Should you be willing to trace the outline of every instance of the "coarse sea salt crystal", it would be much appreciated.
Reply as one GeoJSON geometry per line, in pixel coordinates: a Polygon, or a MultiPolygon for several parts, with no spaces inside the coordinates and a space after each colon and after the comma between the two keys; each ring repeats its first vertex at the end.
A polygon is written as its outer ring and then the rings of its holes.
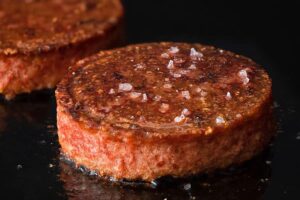
{"type": "Polygon", "coordinates": [[[219,116],[215,118],[217,119],[215,120],[217,124],[221,124],[225,123],[225,121],[223,117],[219,116]]]}
{"type": "Polygon", "coordinates": [[[148,99],[147,94],[144,93],[142,96],[142,102],[147,102],[148,99]]]}
{"type": "Polygon", "coordinates": [[[203,57],[203,54],[202,53],[197,51],[193,48],[191,48],[190,53],[190,57],[194,60],[199,59],[203,57]]]}
{"type": "Polygon", "coordinates": [[[195,64],[191,64],[188,68],[188,69],[192,70],[196,69],[196,65],[195,64]]]}
{"type": "Polygon", "coordinates": [[[174,69],[174,64],[173,60],[170,60],[167,66],[168,69],[174,69]]]}
{"type": "Polygon", "coordinates": [[[182,115],[187,116],[191,113],[187,108],[184,108],[181,113],[182,115]]]}
{"type": "Polygon", "coordinates": [[[131,91],[133,87],[132,86],[130,83],[120,83],[119,86],[119,91],[124,92],[131,91]]]}
{"type": "Polygon", "coordinates": [[[112,87],[109,91],[109,94],[114,94],[115,92],[115,91],[112,87]]]}
{"type": "Polygon", "coordinates": [[[183,115],[179,115],[181,116],[178,116],[174,118],[174,122],[178,123],[184,120],[185,118],[185,116],[183,115]]]}
{"type": "Polygon", "coordinates": [[[182,91],[181,93],[182,97],[184,97],[186,99],[190,99],[191,97],[189,91],[185,90],[187,91],[182,91]]]}
{"type": "Polygon", "coordinates": [[[159,109],[160,112],[162,113],[166,113],[168,111],[170,106],[168,105],[170,104],[162,103],[159,109]]]}
{"type": "Polygon", "coordinates": [[[162,53],[161,56],[163,58],[169,58],[169,54],[165,53],[162,53]]]}
{"type": "Polygon", "coordinates": [[[225,96],[226,100],[231,100],[232,98],[231,93],[229,92],[227,92],[226,97],[225,96]]]}
{"type": "Polygon", "coordinates": [[[131,92],[130,94],[130,98],[134,98],[133,99],[140,97],[142,94],[138,92],[131,92]]]}
{"type": "Polygon", "coordinates": [[[155,97],[154,95],[154,101],[160,101],[162,97],[160,95],[156,95],[155,97]]]}
{"type": "Polygon", "coordinates": [[[180,78],[182,75],[179,73],[171,73],[171,75],[175,78],[180,78]]]}
{"type": "Polygon", "coordinates": [[[240,70],[238,74],[242,81],[245,86],[248,82],[249,84],[249,80],[247,72],[245,69],[241,69],[243,70],[240,70]]]}
{"type": "Polygon", "coordinates": [[[170,47],[168,51],[173,54],[178,53],[179,52],[179,48],[177,47],[170,47]]]}
{"type": "Polygon", "coordinates": [[[145,65],[140,63],[134,65],[135,69],[141,69],[145,68],[145,65]]]}

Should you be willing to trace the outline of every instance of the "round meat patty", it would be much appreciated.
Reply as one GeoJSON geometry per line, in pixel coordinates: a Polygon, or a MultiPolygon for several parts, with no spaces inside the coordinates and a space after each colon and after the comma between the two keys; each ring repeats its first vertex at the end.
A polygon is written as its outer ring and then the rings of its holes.
{"type": "Polygon", "coordinates": [[[115,42],[119,40],[121,19],[123,12],[121,4],[119,0],[45,0],[41,1],[37,0],[0,0],[0,92],[8,99],[13,98],[16,94],[29,92],[35,90],[54,87],[67,71],[67,67],[74,64],[78,60],[84,57],[95,53],[101,49],[111,47],[115,42]]]}
{"type": "Polygon", "coordinates": [[[199,44],[171,43],[151,43],[147,44],[135,45],[108,51],[103,51],[93,56],[80,61],[70,69],[71,71],[61,82],[56,89],[58,134],[62,152],[76,163],[95,171],[102,176],[110,176],[118,179],[141,180],[150,181],[163,176],[170,175],[176,177],[191,175],[237,164],[249,159],[261,151],[269,142],[273,134],[271,100],[271,80],[265,71],[250,59],[233,53],[212,47],[199,44]]]}

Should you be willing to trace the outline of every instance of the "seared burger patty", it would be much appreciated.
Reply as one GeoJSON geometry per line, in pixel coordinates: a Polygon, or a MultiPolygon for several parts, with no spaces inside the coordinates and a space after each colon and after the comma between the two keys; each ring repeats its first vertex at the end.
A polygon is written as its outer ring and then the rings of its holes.
{"type": "Polygon", "coordinates": [[[45,88],[50,88],[54,87],[67,71],[67,67],[73,64],[78,60],[86,56],[96,52],[100,49],[111,47],[118,38],[120,30],[119,25],[123,12],[122,7],[119,0],[90,0],[86,1],[82,0],[46,0],[42,1],[34,0],[0,0],[0,92],[8,99],[12,98],[17,94],[45,88]]]}
{"type": "Polygon", "coordinates": [[[70,72],[60,83],[56,91],[57,105],[57,120],[59,140],[63,153],[77,163],[97,172],[102,176],[111,176],[117,179],[142,180],[150,181],[162,176],[169,175],[176,177],[184,176],[226,167],[232,164],[237,164],[249,159],[261,151],[267,144],[272,136],[271,93],[271,80],[265,71],[253,61],[245,57],[226,51],[209,46],[198,44],[172,43],[151,43],[149,44],[133,45],[113,50],[100,52],[93,56],[80,61],[72,67],[70,72]]]}

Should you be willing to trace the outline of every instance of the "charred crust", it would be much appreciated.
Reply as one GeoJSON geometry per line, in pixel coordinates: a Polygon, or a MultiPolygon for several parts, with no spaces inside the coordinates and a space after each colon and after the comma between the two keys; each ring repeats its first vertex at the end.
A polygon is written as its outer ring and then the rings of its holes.
{"type": "Polygon", "coordinates": [[[88,124],[96,130],[106,127],[112,135],[122,130],[129,130],[134,134],[152,136],[167,136],[179,134],[205,134],[209,135],[224,129],[229,129],[251,119],[258,115],[263,115],[264,107],[270,108],[269,100],[271,96],[271,80],[265,71],[257,64],[248,58],[237,55],[231,52],[200,44],[193,44],[165,42],[159,43],[139,44],[102,52],[89,58],[84,59],[71,68],[70,72],[57,87],[57,94],[58,105],[66,113],[70,113],[80,124],[88,124]],[[180,50],[175,53],[170,53],[171,47],[176,47],[180,50]],[[75,109],[77,101],[81,103],[80,109],[75,109]],[[175,57],[184,61],[174,62],[175,57]],[[196,50],[191,56],[191,49],[196,50]],[[169,65],[172,59],[174,66],[169,65]],[[168,53],[168,58],[163,54],[168,53]]]}
{"type": "Polygon", "coordinates": [[[38,54],[70,47],[77,44],[93,38],[103,37],[109,31],[122,23],[123,9],[120,0],[93,0],[85,1],[81,0],[57,2],[59,1],[47,0],[42,2],[35,0],[29,2],[25,1],[9,0],[4,0],[0,2],[0,11],[4,12],[0,22],[0,54],[6,55],[31,54],[38,54]]]}

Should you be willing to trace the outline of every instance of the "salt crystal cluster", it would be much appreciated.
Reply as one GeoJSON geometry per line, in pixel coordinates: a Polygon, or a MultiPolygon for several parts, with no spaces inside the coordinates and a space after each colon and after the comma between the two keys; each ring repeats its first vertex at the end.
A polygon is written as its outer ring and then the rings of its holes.
{"type": "Polygon", "coordinates": [[[203,54],[202,53],[197,51],[193,48],[191,48],[190,53],[190,55],[191,59],[196,60],[198,60],[202,58],[203,56],[203,54]]]}
{"type": "Polygon", "coordinates": [[[190,113],[190,111],[186,108],[185,107],[182,111],[180,116],[177,116],[174,118],[174,122],[178,123],[181,122],[186,119],[186,115],[187,117],[190,113]]]}
{"type": "Polygon", "coordinates": [[[247,72],[245,69],[241,69],[243,70],[240,70],[238,74],[242,81],[245,86],[248,82],[249,84],[249,80],[247,72]]]}

